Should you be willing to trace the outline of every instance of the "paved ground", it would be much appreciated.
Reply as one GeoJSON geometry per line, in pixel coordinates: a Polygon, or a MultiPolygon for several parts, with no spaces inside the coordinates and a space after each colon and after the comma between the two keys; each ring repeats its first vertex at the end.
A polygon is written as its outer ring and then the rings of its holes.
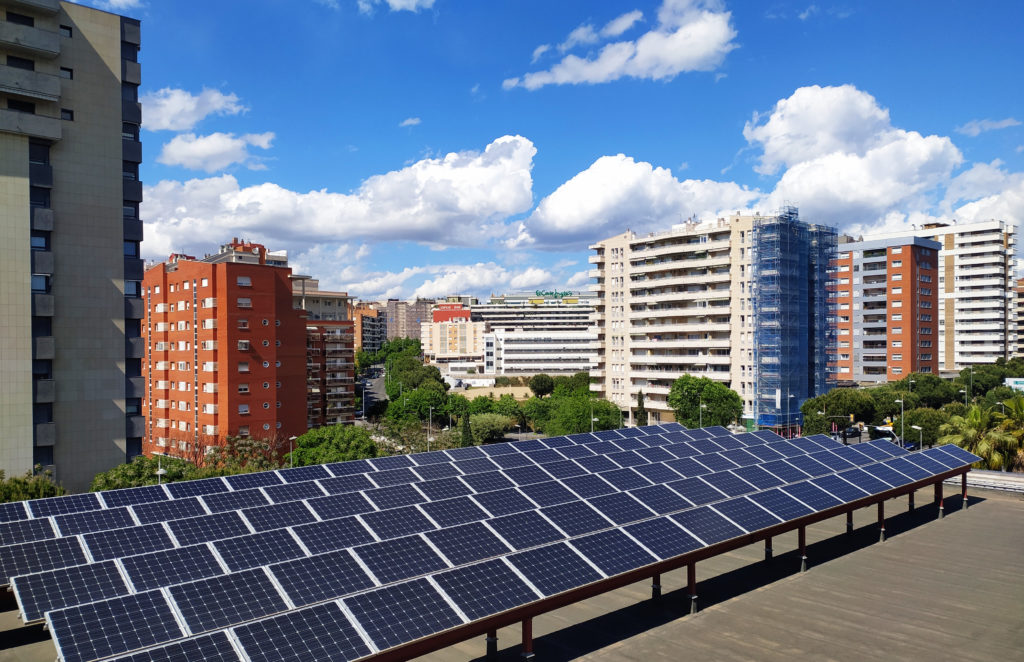
{"type": "MultiPolygon", "coordinates": [[[[689,617],[683,571],[662,578],[664,597],[652,602],[648,583],[635,584],[534,619],[536,660],[640,660],[648,662],[709,659],[729,661],[818,660],[861,662],[865,660],[1002,661],[1024,660],[1024,496],[975,490],[967,512],[960,510],[959,496],[947,499],[947,517],[936,522],[930,491],[917,493],[918,510],[908,514],[906,498],[886,503],[888,541],[879,545],[875,508],[858,511],[855,534],[845,536],[845,520],[839,517],[808,528],[810,572],[799,574],[795,531],[774,540],[775,559],[764,564],[762,545],[750,546],[697,565],[701,613],[689,617]]],[[[52,662],[56,650],[41,627],[19,629],[11,600],[0,607],[0,662],[52,662]]],[[[484,654],[482,637],[421,658],[425,662],[467,661],[484,654]]],[[[518,660],[519,627],[499,631],[502,661],[518,660]]]]}

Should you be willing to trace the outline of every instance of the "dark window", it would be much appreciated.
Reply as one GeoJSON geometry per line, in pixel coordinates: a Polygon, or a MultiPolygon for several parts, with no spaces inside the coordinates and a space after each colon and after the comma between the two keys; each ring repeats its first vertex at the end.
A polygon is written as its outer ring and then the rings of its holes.
{"type": "Polygon", "coordinates": [[[60,77],[67,79],[73,79],[73,69],[64,67],[60,67],[60,77]]]}
{"type": "Polygon", "coordinates": [[[10,11],[6,11],[6,20],[11,23],[32,27],[34,27],[34,18],[30,16],[25,15],[10,11]]]}
{"type": "Polygon", "coordinates": [[[53,422],[53,408],[52,403],[35,403],[33,406],[33,422],[36,424],[53,422]]]}
{"type": "Polygon", "coordinates": [[[124,286],[125,290],[125,295],[131,297],[136,297],[140,296],[140,289],[141,289],[139,281],[132,281],[130,280],[125,282],[124,286]]]}
{"type": "Polygon", "coordinates": [[[29,162],[35,164],[50,164],[49,156],[50,148],[49,144],[34,141],[30,141],[29,146],[29,162]]]}
{"type": "Polygon", "coordinates": [[[73,110],[67,109],[62,108],[60,112],[60,119],[68,121],[74,121],[74,114],[73,110]]]}
{"type": "Polygon", "coordinates": [[[137,102],[138,100],[138,86],[133,84],[122,82],[122,100],[137,102]]]}
{"type": "Polygon", "coordinates": [[[64,37],[71,38],[72,36],[72,27],[64,25],[60,25],[59,28],[60,35],[64,37]]]}
{"type": "Polygon", "coordinates": [[[45,231],[31,231],[31,248],[34,250],[49,250],[49,232],[45,231]]]}
{"type": "Polygon", "coordinates": [[[137,415],[141,413],[141,399],[137,398],[127,398],[125,401],[126,414],[131,415],[137,415]]]}
{"type": "Polygon", "coordinates": [[[36,359],[32,361],[32,369],[34,378],[39,379],[52,379],[52,360],[45,359],[41,360],[36,359]]]}
{"type": "Polygon", "coordinates": [[[125,373],[126,377],[139,377],[142,373],[141,359],[125,358],[125,373]]]}
{"type": "Polygon", "coordinates": [[[8,98],[7,103],[8,109],[20,112],[35,114],[35,105],[36,104],[19,100],[8,98]]]}
{"type": "Polygon", "coordinates": [[[125,180],[134,181],[138,179],[138,170],[140,164],[128,161],[122,161],[122,175],[125,180]]]}
{"type": "Polygon", "coordinates": [[[32,316],[32,337],[52,336],[52,318],[46,317],[32,316]]]}
{"type": "Polygon", "coordinates": [[[137,124],[126,122],[122,122],[122,138],[128,140],[139,141],[139,127],[137,124]]]}
{"type": "Polygon", "coordinates": [[[33,60],[11,55],[7,55],[7,66],[25,70],[34,71],[35,69],[33,60]]]}
{"type": "Polygon", "coordinates": [[[137,63],[138,46],[132,43],[121,41],[121,59],[137,63]]]}
{"type": "Polygon", "coordinates": [[[33,465],[49,466],[54,464],[54,446],[33,446],[33,465]]]}
{"type": "Polygon", "coordinates": [[[126,462],[129,463],[136,457],[142,454],[142,439],[139,437],[135,437],[131,438],[126,438],[126,462]]]}
{"type": "Polygon", "coordinates": [[[50,206],[50,192],[49,188],[30,186],[30,207],[49,208],[50,206]]]}
{"type": "Polygon", "coordinates": [[[139,243],[134,241],[123,241],[124,246],[123,248],[125,257],[131,257],[135,258],[139,257],[139,243]]]}
{"type": "Polygon", "coordinates": [[[50,284],[50,280],[49,276],[40,274],[33,274],[31,277],[31,286],[33,292],[41,293],[45,293],[49,292],[50,284]]]}
{"type": "Polygon", "coordinates": [[[123,218],[136,219],[138,218],[138,205],[134,204],[124,201],[123,206],[123,218]]]}

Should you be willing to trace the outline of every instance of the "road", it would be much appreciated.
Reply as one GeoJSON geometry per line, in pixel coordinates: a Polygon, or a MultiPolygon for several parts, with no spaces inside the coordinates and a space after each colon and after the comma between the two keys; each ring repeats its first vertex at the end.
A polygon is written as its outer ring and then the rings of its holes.
{"type": "MultiPolygon", "coordinates": [[[[385,401],[387,398],[385,388],[385,380],[382,370],[381,375],[382,376],[362,381],[366,385],[363,392],[363,396],[365,401],[365,409],[370,409],[375,402],[385,401]]],[[[356,413],[358,424],[360,421],[359,417],[362,412],[356,413]]],[[[373,368],[384,367],[379,364],[373,368]]]]}

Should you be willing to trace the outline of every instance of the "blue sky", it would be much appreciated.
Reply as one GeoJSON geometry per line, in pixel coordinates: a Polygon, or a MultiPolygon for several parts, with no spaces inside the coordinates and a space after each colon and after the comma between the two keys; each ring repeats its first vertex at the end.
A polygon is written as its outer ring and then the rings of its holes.
{"type": "Polygon", "coordinates": [[[171,250],[203,254],[235,235],[288,250],[295,269],[320,278],[323,285],[367,298],[478,294],[540,288],[586,288],[587,244],[625,230],[656,231],[693,216],[705,219],[740,210],[772,211],[785,201],[800,207],[802,218],[856,233],[935,219],[1024,218],[1024,93],[1019,83],[1024,56],[1024,13],[1016,2],[730,2],[710,0],[514,0],[248,0],[244,3],[143,0],[112,0],[95,4],[142,20],[145,257],[162,260],[171,250]]]}

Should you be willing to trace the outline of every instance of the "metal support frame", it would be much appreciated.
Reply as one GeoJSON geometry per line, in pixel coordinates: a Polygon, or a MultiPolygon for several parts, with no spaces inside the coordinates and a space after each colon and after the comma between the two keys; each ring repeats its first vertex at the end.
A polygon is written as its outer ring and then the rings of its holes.
{"type": "Polygon", "coordinates": [[[968,506],[967,485],[967,474],[965,471],[961,476],[962,500],[962,508],[966,510],[968,506]]]}
{"type": "Polygon", "coordinates": [[[944,517],[944,502],[942,481],[940,481],[935,483],[934,494],[934,501],[938,507],[938,518],[941,519],[944,517]]]}
{"type": "Polygon", "coordinates": [[[846,533],[852,533],[854,529],[853,514],[853,510],[846,511],[846,533]]]}
{"type": "Polygon", "coordinates": [[[878,502],[877,507],[878,513],[879,535],[879,542],[883,542],[886,540],[885,525],[884,500],[878,502]]]}
{"type": "Polygon", "coordinates": [[[765,538],[764,553],[764,560],[768,562],[772,561],[773,557],[772,538],[771,536],[765,538]]]}
{"type": "Polygon", "coordinates": [[[660,598],[662,594],[662,589],[660,579],[660,574],[655,574],[652,576],[651,593],[651,598],[654,599],[660,598]]]}
{"type": "Polygon", "coordinates": [[[915,507],[915,493],[911,491],[908,495],[908,510],[912,512],[915,507]]]}
{"type": "Polygon", "coordinates": [[[695,562],[692,562],[687,565],[687,579],[689,595],[691,603],[690,606],[690,614],[696,614],[698,610],[698,597],[696,591],[696,573],[695,562]]]}
{"type": "Polygon", "coordinates": [[[520,656],[523,660],[528,660],[534,658],[533,646],[532,617],[522,619],[522,650],[520,656]]]}
{"type": "Polygon", "coordinates": [[[800,526],[798,530],[798,544],[800,556],[801,557],[800,572],[807,572],[806,537],[806,526],[800,526]]]}
{"type": "Polygon", "coordinates": [[[487,659],[492,660],[496,658],[498,651],[498,645],[497,630],[492,630],[487,632],[486,641],[486,655],[487,659]]]}

